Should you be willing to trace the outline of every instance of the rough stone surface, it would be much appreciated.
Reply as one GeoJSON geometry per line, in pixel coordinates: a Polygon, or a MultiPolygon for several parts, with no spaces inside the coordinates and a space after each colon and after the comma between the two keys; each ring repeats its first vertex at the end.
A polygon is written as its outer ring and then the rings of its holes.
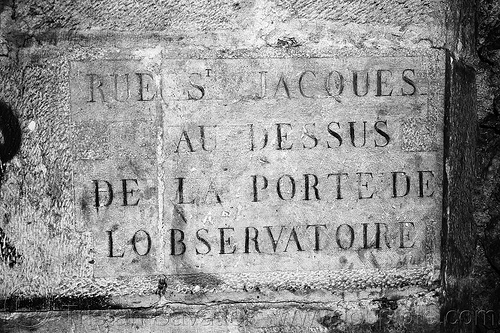
{"type": "Polygon", "coordinates": [[[468,308],[472,310],[483,309],[491,310],[496,316],[485,321],[480,320],[476,326],[477,332],[500,332],[500,322],[499,318],[500,308],[500,286],[499,245],[500,235],[498,230],[500,223],[498,218],[500,203],[499,193],[500,167],[499,161],[500,155],[500,75],[500,45],[499,41],[500,31],[500,4],[496,1],[484,0],[479,2],[478,11],[478,40],[477,51],[478,59],[475,65],[478,74],[477,78],[478,92],[478,118],[479,122],[477,158],[478,162],[478,177],[476,183],[474,195],[475,210],[474,217],[477,233],[476,249],[473,261],[473,273],[470,284],[474,291],[474,296],[468,308]]]}
{"type": "Polygon", "coordinates": [[[283,1],[271,2],[219,0],[215,1],[201,1],[195,4],[190,1],[151,1],[139,2],[131,0],[119,3],[112,1],[95,1],[76,4],[70,0],[42,2],[34,0],[15,3],[13,9],[20,31],[35,32],[53,29],[75,29],[79,30],[90,29],[128,31],[163,31],[171,29],[186,30],[210,30],[235,28],[246,14],[261,6],[265,6],[268,14],[279,13],[279,18],[286,19],[293,17],[310,20],[325,20],[338,22],[342,24],[350,23],[371,24],[388,24],[401,26],[432,23],[444,19],[439,10],[444,8],[445,1],[415,0],[387,2],[381,1],[371,1],[367,2],[343,0],[339,1],[283,1]]]}
{"type": "MultiPolygon", "coordinates": [[[[470,111],[475,109],[475,79],[474,70],[452,60],[449,65],[453,69],[449,71],[449,82],[447,86],[449,97],[447,122],[449,126],[445,133],[445,138],[448,142],[445,154],[446,173],[447,177],[444,183],[446,195],[444,207],[448,207],[444,215],[445,219],[443,226],[443,267],[442,276],[446,299],[442,310],[445,315],[450,311],[470,303],[471,292],[468,279],[471,274],[471,266],[474,253],[475,230],[472,215],[472,191],[466,190],[473,187],[473,177],[466,177],[475,173],[476,114],[470,111]]],[[[455,330],[451,326],[449,330],[455,330]]]]}
{"type": "MultiPolygon", "coordinates": [[[[57,313],[25,314],[21,313],[1,314],[7,331],[50,330],[86,331],[92,322],[96,330],[111,331],[132,327],[146,331],[157,331],[155,320],[174,331],[178,328],[173,322],[185,313],[196,313],[197,318],[214,317],[223,332],[242,331],[249,327],[258,332],[289,331],[302,327],[286,317],[298,309],[303,313],[312,312],[315,316],[307,326],[310,331],[337,332],[352,330],[383,332],[437,331],[439,324],[440,285],[435,271],[372,270],[374,279],[367,279],[366,272],[354,271],[317,277],[294,271],[282,276],[272,272],[258,278],[242,273],[236,276],[187,275],[180,279],[159,274],[116,279],[94,279],[95,254],[92,235],[74,208],[74,185],[88,168],[76,173],[71,168],[75,154],[89,158],[104,157],[116,143],[111,140],[101,142],[92,149],[85,145],[72,146],[74,131],[68,131],[77,115],[71,108],[70,83],[64,79],[71,76],[70,61],[127,58],[152,63],[164,52],[178,55],[179,50],[190,49],[186,57],[204,54],[206,58],[236,57],[253,52],[267,56],[306,57],[325,55],[362,57],[367,55],[386,57],[396,53],[403,57],[418,54],[444,54],[447,49],[459,66],[469,61],[474,42],[471,35],[474,18],[471,1],[344,1],[243,1],[199,2],[189,5],[182,2],[123,2],[109,1],[77,4],[70,1],[25,1],[4,3],[1,8],[0,75],[7,78],[0,87],[0,97],[12,108],[19,119],[23,137],[22,150],[8,163],[1,189],[0,211],[5,264],[1,268],[2,297],[8,310],[80,308],[89,312],[69,312],[65,321],[57,313]],[[151,308],[147,311],[119,310],[105,314],[91,310],[120,307],[151,308]],[[409,326],[402,318],[412,317],[409,326]]],[[[473,246],[462,244],[470,239],[469,225],[451,226],[457,243],[464,246],[463,253],[450,247],[449,262],[469,263],[473,246]]],[[[432,139],[432,119],[416,119],[405,120],[405,132],[432,139]]],[[[404,142],[405,150],[416,152],[436,149],[436,142],[425,139],[404,142]]],[[[117,133],[114,128],[76,127],[77,137],[88,140],[103,132],[117,133]]],[[[184,331],[202,330],[200,322],[186,324],[191,314],[181,320],[184,331]]],[[[469,270],[450,265],[450,275],[467,279],[469,270]]],[[[140,146],[143,137],[133,141],[130,132],[119,132],[120,136],[140,146]]],[[[491,245],[486,245],[485,252],[494,266],[495,260],[491,245]]],[[[453,77],[459,87],[469,75],[453,77]]],[[[471,88],[462,86],[455,91],[472,94],[471,88]]],[[[495,244],[495,238],[485,237],[484,244],[495,244]]],[[[492,218],[486,231],[496,230],[492,218]]],[[[463,198],[456,198],[455,207],[461,206],[463,198]]],[[[457,302],[469,299],[466,292],[457,302]]],[[[455,220],[469,218],[469,212],[455,220]]],[[[143,143],[156,138],[145,136],[143,143]]],[[[493,203],[486,208],[494,212],[493,203]]],[[[488,144],[488,152],[496,149],[488,144]]]]}

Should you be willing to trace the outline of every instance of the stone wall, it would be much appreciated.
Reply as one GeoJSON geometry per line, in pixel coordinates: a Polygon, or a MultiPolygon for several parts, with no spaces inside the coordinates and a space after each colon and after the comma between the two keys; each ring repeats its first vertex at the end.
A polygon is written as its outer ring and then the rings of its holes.
{"type": "MultiPolygon", "coordinates": [[[[47,302],[51,289],[61,277],[58,270],[64,267],[66,275],[85,276],[89,258],[80,256],[86,252],[84,235],[78,235],[78,227],[71,218],[71,172],[64,167],[70,158],[66,125],[60,118],[69,114],[67,102],[58,99],[58,95],[67,95],[68,87],[59,78],[68,74],[68,70],[58,56],[78,58],[82,44],[85,52],[99,58],[101,45],[111,50],[121,47],[120,42],[108,43],[116,37],[101,31],[111,31],[127,35],[128,41],[139,41],[148,31],[151,45],[161,32],[167,31],[171,42],[177,45],[195,44],[201,48],[224,43],[219,36],[194,33],[224,30],[231,31],[243,25],[242,36],[228,42],[243,49],[251,47],[274,48],[281,52],[292,52],[302,45],[321,50],[340,45],[355,49],[374,48],[384,50],[399,48],[418,50],[448,50],[451,56],[465,64],[474,64],[477,72],[479,129],[478,178],[476,182],[474,224],[469,219],[454,232],[468,240],[468,231],[477,232],[477,244],[463,244],[463,251],[450,256],[449,262],[461,262],[449,272],[462,278],[451,292],[463,290],[465,294],[447,308],[462,310],[489,309],[500,315],[500,185],[500,6],[496,0],[482,0],[475,9],[473,1],[431,1],[423,0],[391,1],[340,1],[324,10],[328,1],[276,1],[272,3],[245,1],[222,1],[209,5],[190,6],[181,1],[120,2],[121,9],[112,1],[75,4],[71,1],[12,1],[0,3],[1,20],[0,53],[3,75],[10,78],[0,89],[3,97],[20,117],[24,136],[36,144],[22,149],[9,166],[2,192],[5,200],[19,209],[12,211],[2,206],[0,237],[1,256],[8,267],[26,267],[30,274],[16,270],[8,271],[10,281],[25,279],[24,290],[41,296],[26,306],[45,308],[49,305],[60,310],[69,302],[77,307],[110,308],[121,301],[100,297],[98,285],[87,288],[81,304],[65,297],[81,286],[63,280],[62,296],[47,302]],[[43,221],[44,228],[34,228],[38,234],[34,242],[24,239],[11,239],[14,234],[31,230],[38,221],[43,221]],[[477,18],[479,32],[477,57],[473,50],[477,41],[470,34],[477,18]],[[254,23],[245,16],[254,10],[262,15],[254,23]],[[30,249],[34,255],[23,259],[17,249],[30,249]],[[321,24],[301,25],[302,20],[318,20],[321,24]],[[443,23],[441,13],[447,10],[451,13],[443,23]],[[15,60],[22,64],[23,71],[17,73],[15,60]],[[87,30],[88,36],[76,36],[75,32],[87,30]],[[60,248],[68,249],[63,253],[56,251],[60,248]]],[[[288,303],[278,304],[272,309],[234,304],[211,309],[177,304],[176,313],[166,308],[141,312],[123,308],[109,314],[76,311],[66,313],[64,322],[57,313],[49,313],[42,318],[26,314],[11,318],[5,331],[26,330],[81,330],[94,321],[113,330],[136,325],[145,330],[162,331],[143,324],[149,318],[158,318],[158,327],[177,321],[188,322],[194,318],[219,318],[222,324],[213,324],[235,331],[252,318],[290,332],[288,315],[301,306],[299,318],[310,311],[320,315],[312,320],[316,325],[331,332],[345,331],[346,327],[332,306],[321,303],[322,295],[299,289],[289,293],[288,303]],[[312,302],[293,303],[306,293],[312,302]],[[288,314],[283,317],[272,317],[275,310],[288,314]]],[[[429,307],[434,314],[440,290],[434,285],[425,290],[406,289],[405,295],[377,297],[367,293],[358,293],[365,303],[353,307],[370,307],[377,324],[360,325],[356,330],[375,332],[429,332],[438,330],[437,322],[416,314],[420,324],[409,328],[401,323],[401,318],[416,308],[429,307]]],[[[161,280],[136,280],[134,286],[148,290],[150,299],[137,301],[138,307],[152,305],[163,291],[161,280]]],[[[255,303],[261,297],[271,300],[275,296],[271,290],[248,290],[255,303]]],[[[463,327],[479,332],[494,332],[499,326],[478,324],[463,327]]],[[[204,291],[194,289],[188,297],[194,304],[205,298],[204,291]]],[[[463,75],[450,78],[460,83],[470,77],[466,69],[463,75]]],[[[469,86],[457,84],[457,91],[470,93],[469,86]]],[[[108,287],[120,293],[124,287],[117,283],[108,287]]],[[[351,297],[347,302],[354,305],[358,300],[351,297]]]]}
{"type": "Polygon", "coordinates": [[[477,52],[478,58],[476,64],[478,88],[478,103],[479,135],[477,156],[478,160],[478,177],[475,189],[475,221],[477,229],[477,239],[471,283],[475,295],[470,309],[489,309],[494,311],[497,316],[496,325],[491,325],[490,320],[485,326],[480,322],[477,328],[479,332],[500,332],[498,317],[500,310],[500,257],[499,253],[500,243],[500,5],[498,1],[483,0],[479,2],[477,14],[478,20],[478,39],[477,52]]]}

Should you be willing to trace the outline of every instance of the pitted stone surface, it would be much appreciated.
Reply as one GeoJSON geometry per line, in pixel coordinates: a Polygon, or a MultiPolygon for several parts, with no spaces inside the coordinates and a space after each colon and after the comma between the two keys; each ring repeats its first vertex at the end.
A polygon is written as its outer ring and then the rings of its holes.
{"type": "Polygon", "coordinates": [[[163,31],[172,29],[179,30],[213,30],[235,28],[240,20],[245,20],[247,15],[259,8],[269,8],[267,15],[276,15],[282,18],[295,18],[313,20],[326,20],[346,24],[350,23],[367,24],[391,24],[401,26],[416,24],[436,23],[440,18],[440,11],[444,6],[444,1],[425,0],[383,1],[354,1],[350,0],[334,1],[283,1],[245,1],[224,0],[191,2],[193,1],[139,1],[129,0],[120,2],[112,1],[90,1],[76,3],[70,0],[41,2],[36,0],[16,2],[15,11],[16,19],[22,31],[30,32],[52,29],[75,29],[83,30],[91,28],[119,31],[163,31]]]}
{"type": "MultiPolygon", "coordinates": [[[[460,22],[460,15],[449,16],[449,7],[461,1],[317,1],[117,2],[23,1],[4,7],[1,18],[2,36],[8,44],[0,59],[2,75],[1,98],[14,108],[24,134],[20,153],[9,163],[1,188],[0,213],[3,218],[2,229],[23,261],[18,266],[1,266],[0,296],[12,310],[33,309],[33,299],[44,309],[79,308],[146,307],[179,310],[186,304],[207,310],[217,303],[256,304],[257,309],[276,302],[291,302],[286,312],[311,303],[327,310],[313,324],[331,331],[343,328],[335,310],[348,308],[358,315],[366,309],[370,323],[387,322],[387,311],[415,314],[412,305],[431,306],[430,322],[436,319],[441,256],[440,245],[443,162],[443,124],[445,105],[445,48],[458,57],[465,52],[458,40],[467,35],[448,22],[460,22]],[[304,173],[313,174],[317,167],[322,175],[344,171],[329,164],[332,160],[352,167],[349,204],[342,206],[305,199],[305,186],[295,188],[296,202],[282,206],[293,191],[290,187],[277,192],[277,177],[286,174],[305,182],[304,173]],[[306,227],[319,218],[335,226],[329,240],[337,249],[326,254],[316,250],[313,228],[308,236],[284,228],[286,239],[276,243],[282,253],[274,254],[271,241],[261,246],[259,254],[252,239],[257,225],[261,242],[268,235],[266,226],[285,227],[296,225],[287,220],[296,219],[306,227]],[[323,128],[338,120],[344,145],[335,155],[302,147],[300,152],[280,150],[294,140],[295,147],[314,145],[310,123],[323,128]],[[365,165],[387,174],[386,197],[363,211],[364,189],[355,178],[365,165]],[[248,124],[265,124],[269,127],[253,128],[263,141],[263,128],[268,131],[268,146],[249,155],[229,153],[249,142],[235,140],[250,134],[248,124]],[[361,126],[367,113],[370,117],[367,143],[374,146],[351,154],[350,132],[349,121],[361,126]],[[200,125],[219,125],[221,143],[230,148],[210,154],[210,141],[202,143],[200,125]],[[378,235],[380,249],[363,249],[363,224],[370,221],[368,242],[373,248],[377,240],[376,223],[414,222],[388,232],[389,250],[383,224],[378,235]],[[209,174],[229,175],[226,189],[204,193],[210,196],[193,197],[197,185],[210,189],[209,174]],[[332,76],[337,93],[319,90],[329,81],[321,75],[341,67],[345,78],[343,95],[332,76]],[[367,69],[370,73],[369,95],[354,97],[353,70],[361,80],[367,69]],[[405,192],[404,174],[395,174],[397,186],[391,188],[392,172],[414,170],[410,189],[414,198],[389,199],[405,192]],[[265,66],[268,99],[262,98],[262,76],[247,80],[239,74],[265,66]],[[376,155],[385,138],[373,125],[388,120],[389,127],[377,125],[391,137],[390,153],[376,155]],[[220,252],[231,251],[235,239],[228,228],[225,241],[219,242],[221,228],[240,227],[235,257],[220,252]],[[252,175],[268,176],[266,190],[261,180],[257,200],[253,202],[252,175]],[[349,224],[356,223],[356,245],[350,248],[349,224]],[[189,255],[181,256],[181,233],[172,229],[182,230],[189,255]],[[247,185],[227,201],[228,188],[241,188],[240,181],[247,185]],[[200,237],[211,243],[211,257],[200,258],[207,249],[200,237]],[[125,72],[133,87],[127,103],[125,72]],[[292,130],[281,124],[281,140],[276,123],[291,123],[292,130]],[[168,87],[154,96],[153,86],[168,87]],[[190,157],[191,149],[200,152],[201,158],[190,157]],[[179,177],[184,177],[182,204],[179,177]],[[307,239],[307,251],[297,245],[307,239]],[[186,203],[198,199],[196,205],[186,207],[186,203]],[[395,96],[385,96],[392,88],[395,96]],[[206,101],[196,101],[204,93],[206,101]],[[414,75],[404,69],[417,69],[414,75]]],[[[113,331],[142,324],[126,320],[113,326],[109,318],[98,322],[113,331]]],[[[266,325],[292,331],[288,319],[272,323],[272,314],[261,315],[266,325]]],[[[236,326],[227,325],[223,332],[242,330],[241,321],[252,317],[242,312],[236,326]]],[[[326,130],[319,145],[340,141],[326,130]]],[[[314,178],[309,178],[309,199],[315,199],[314,178]]],[[[337,196],[336,183],[320,190],[337,196]]],[[[151,318],[165,317],[154,313],[141,328],[151,330],[151,318]]],[[[70,329],[83,330],[73,319],[70,329]]],[[[96,319],[90,314],[82,321],[96,319]]]]}

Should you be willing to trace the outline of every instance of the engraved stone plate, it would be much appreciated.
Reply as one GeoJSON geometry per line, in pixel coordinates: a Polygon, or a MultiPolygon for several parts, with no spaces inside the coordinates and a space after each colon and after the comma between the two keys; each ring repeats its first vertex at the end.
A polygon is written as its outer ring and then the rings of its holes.
{"type": "Polygon", "coordinates": [[[441,220],[442,190],[442,106],[443,83],[428,57],[380,57],[299,58],[166,58],[147,66],[137,60],[106,60],[71,63],[72,114],[75,130],[74,158],[75,164],[76,214],[84,229],[93,231],[95,258],[94,276],[110,276],[156,274],[249,274],[257,277],[263,274],[313,272],[352,272],[382,274],[396,270],[413,271],[423,277],[435,268],[435,224],[441,220]]]}
{"type": "Polygon", "coordinates": [[[441,152],[436,148],[440,141],[435,128],[416,145],[409,127],[428,116],[428,92],[431,87],[424,58],[357,58],[341,59],[319,58],[285,59],[167,59],[162,67],[163,90],[166,104],[163,109],[164,142],[161,170],[165,182],[163,232],[165,236],[165,271],[179,273],[196,273],[305,271],[373,268],[382,270],[426,265],[426,226],[440,219],[441,179],[441,152]]]}

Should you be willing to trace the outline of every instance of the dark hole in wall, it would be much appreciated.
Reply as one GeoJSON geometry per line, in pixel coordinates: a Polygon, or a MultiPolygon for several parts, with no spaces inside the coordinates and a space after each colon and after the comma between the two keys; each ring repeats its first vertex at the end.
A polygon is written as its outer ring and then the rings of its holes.
{"type": "MultiPolygon", "coordinates": [[[[12,159],[19,151],[21,144],[21,131],[18,119],[10,107],[2,101],[0,101],[0,163],[4,164],[12,159]]],[[[20,263],[21,257],[17,250],[11,243],[2,228],[0,228],[0,260],[4,261],[11,268],[20,263]]],[[[3,164],[0,168],[0,182],[3,177],[3,164]]],[[[6,214],[3,221],[6,225],[8,222],[9,216],[6,214]]]]}
{"type": "Polygon", "coordinates": [[[12,108],[2,101],[0,101],[0,128],[2,139],[0,145],[0,158],[3,163],[10,161],[18,152],[21,146],[21,142],[22,138],[21,134],[21,130],[19,122],[12,109],[12,108]]]}

